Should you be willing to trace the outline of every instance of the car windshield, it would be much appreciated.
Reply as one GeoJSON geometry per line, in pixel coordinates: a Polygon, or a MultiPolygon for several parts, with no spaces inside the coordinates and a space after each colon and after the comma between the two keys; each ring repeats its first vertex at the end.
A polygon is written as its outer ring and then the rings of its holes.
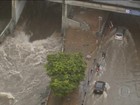
{"type": "Polygon", "coordinates": [[[99,83],[99,81],[96,85],[96,88],[102,88],[103,87],[103,83],[99,83]]]}
{"type": "Polygon", "coordinates": [[[117,36],[122,36],[124,35],[120,33],[116,33],[117,36]]]}
{"type": "Polygon", "coordinates": [[[116,35],[119,36],[123,36],[125,29],[122,27],[118,27],[116,31],[116,35]]]}

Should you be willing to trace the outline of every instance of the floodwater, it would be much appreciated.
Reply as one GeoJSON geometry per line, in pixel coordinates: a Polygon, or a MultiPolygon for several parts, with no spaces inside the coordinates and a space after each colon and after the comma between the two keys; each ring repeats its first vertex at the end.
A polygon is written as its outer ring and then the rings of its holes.
{"type": "Polygon", "coordinates": [[[48,54],[53,53],[59,52],[61,51],[62,43],[62,38],[58,32],[60,28],[60,24],[61,22],[60,18],[61,14],[55,10],[52,10],[56,5],[51,6],[47,8],[47,7],[44,7],[43,2],[40,2],[40,5],[43,5],[41,9],[36,7],[37,1],[35,5],[29,9],[28,4],[28,2],[23,13],[14,32],[15,33],[10,34],[6,39],[0,46],[0,100],[0,105],[45,105],[46,97],[48,96],[50,89],[48,86],[50,81],[50,79],[47,75],[44,66],[47,61],[46,57],[47,57],[48,54]],[[34,13],[34,12],[30,10],[36,10],[35,8],[39,11],[34,13]],[[40,11],[44,8],[45,9],[46,8],[46,10],[42,11],[40,11]]]}
{"type": "MultiPolygon", "coordinates": [[[[139,86],[139,76],[140,70],[139,72],[140,65],[139,67],[139,62],[137,54],[137,49],[136,51],[135,43],[132,37],[130,32],[127,30],[125,34],[125,38],[123,41],[115,40],[114,38],[114,34],[115,30],[114,30],[104,39],[103,44],[99,49],[99,53],[97,55],[97,61],[99,62],[101,58],[101,52],[104,51],[106,52],[105,64],[104,66],[101,64],[103,67],[101,74],[99,75],[94,74],[89,87],[88,92],[86,99],[87,99],[86,104],[87,105],[91,105],[89,104],[96,105],[113,105],[111,104],[118,105],[131,105],[133,104],[138,105],[140,104],[139,97],[140,99],[139,86]],[[110,88],[102,95],[97,95],[93,94],[94,84],[95,81],[100,81],[98,80],[107,82],[108,83],[110,88]]],[[[93,65],[93,68],[95,68],[95,65],[93,65]]]]}
{"type": "MultiPolygon", "coordinates": [[[[40,105],[41,101],[47,96],[49,91],[48,87],[50,79],[49,78],[46,74],[45,70],[44,65],[46,62],[46,56],[51,53],[57,52],[61,50],[61,37],[57,37],[57,33],[55,33],[50,37],[46,39],[34,41],[33,43],[29,42],[30,35],[26,35],[24,31],[15,31],[15,36],[13,37],[7,37],[7,38],[3,44],[1,44],[0,49],[0,91],[3,92],[7,92],[12,94],[15,98],[13,103],[16,103],[13,105],[29,105],[30,102],[30,105],[40,105]]],[[[5,98],[2,102],[7,102],[5,103],[0,103],[0,105],[11,105],[7,103],[9,98],[5,98]]],[[[0,96],[0,98],[3,97],[4,96],[0,96]]]]}

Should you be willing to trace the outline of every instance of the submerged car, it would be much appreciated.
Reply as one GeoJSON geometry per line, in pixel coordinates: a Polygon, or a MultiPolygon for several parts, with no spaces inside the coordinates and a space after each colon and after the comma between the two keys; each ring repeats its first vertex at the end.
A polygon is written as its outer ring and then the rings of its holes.
{"type": "Polygon", "coordinates": [[[106,83],[102,81],[96,81],[94,87],[93,93],[96,94],[103,94],[103,93],[105,89],[105,85],[106,83]]]}
{"type": "Polygon", "coordinates": [[[125,31],[126,29],[123,27],[117,27],[115,34],[115,39],[118,40],[123,40],[125,31]]]}

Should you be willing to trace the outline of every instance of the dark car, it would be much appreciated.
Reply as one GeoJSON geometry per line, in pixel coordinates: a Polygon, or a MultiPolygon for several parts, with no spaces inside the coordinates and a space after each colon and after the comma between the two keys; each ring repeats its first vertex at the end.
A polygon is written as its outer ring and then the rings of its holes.
{"type": "Polygon", "coordinates": [[[103,93],[105,89],[105,82],[101,81],[96,81],[94,87],[93,93],[96,94],[103,94],[103,93]]]}

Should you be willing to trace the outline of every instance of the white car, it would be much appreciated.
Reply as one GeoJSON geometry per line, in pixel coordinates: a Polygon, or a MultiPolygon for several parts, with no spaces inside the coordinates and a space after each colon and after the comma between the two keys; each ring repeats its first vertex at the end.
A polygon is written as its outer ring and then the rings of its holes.
{"type": "Polygon", "coordinates": [[[115,34],[115,39],[118,40],[123,40],[125,31],[125,28],[123,27],[117,27],[115,34]]]}

